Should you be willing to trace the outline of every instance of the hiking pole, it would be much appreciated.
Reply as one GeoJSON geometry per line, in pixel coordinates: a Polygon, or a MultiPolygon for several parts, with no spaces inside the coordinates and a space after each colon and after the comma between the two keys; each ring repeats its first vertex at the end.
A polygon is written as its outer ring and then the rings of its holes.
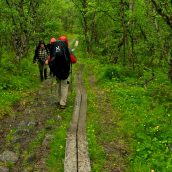
{"type": "Polygon", "coordinates": [[[51,77],[51,93],[52,95],[53,87],[52,89],[53,83],[53,77],[51,77]]]}
{"type": "Polygon", "coordinates": [[[72,76],[72,63],[71,66],[71,75],[70,79],[71,87],[71,94],[73,90],[72,79],[73,79],[72,76]]]}
{"type": "Polygon", "coordinates": [[[69,83],[69,90],[71,91],[71,95],[73,90],[72,85],[72,64],[70,64],[71,68],[70,66],[70,77],[68,85],[69,83]]]}

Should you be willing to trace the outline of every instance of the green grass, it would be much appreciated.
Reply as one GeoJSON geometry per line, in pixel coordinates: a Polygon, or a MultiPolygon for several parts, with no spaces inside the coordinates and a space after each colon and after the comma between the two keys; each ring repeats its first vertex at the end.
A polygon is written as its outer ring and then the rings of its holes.
{"type": "Polygon", "coordinates": [[[68,124],[66,124],[68,120],[67,121],[65,120],[61,126],[53,132],[53,142],[51,144],[50,149],[50,153],[47,159],[48,171],[56,172],[54,171],[62,172],[64,171],[63,162],[63,161],[65,157],[65,152],[66,140],[66,136],[68,124]]]}
{"type": "MultiPolygon", "coordinates": [[[[98,88],[105,91],[111,101],[111,103],[116,111],[120,112],[120,119],[118,123],[121,136],[125,138],[129,148],[132,150],[128,157],[129,158],[125,157],[129,164],[126,171],[137,172],[146,172],[152,169],[159,172],[168,172],[172,171],[172,134],[171,136],[172,131],[171,127],[172,121],[172,98],[171,83],[168,81],[167,74],[160,70],[155,71],[155,77],[157,78],[149,83],[146,89],[143,86],[144,80],[149,78],[152,75],[146,71],[142,71],[138,76],[126,69],[119,66],[114,67],[109,65],[98,63],[100,62],[93,59],[84,59],[83,62],[90,67],[95,74],[98,80],[98,88]]],[[[98,156],[94,153],[95,158],[103,162],[105,157],[98,156]]],[[[93,122],[95,125],[93,129],[94,131],[99,130],[96,126],[96,122],[93,122]]],[[[97,100],[88,100],[93,102],[88,105],[93,106],[92,103],[97,100]]],[[[97,135],[94,139],[95,143],[98,138],[99,139],[97,135]]],[[[91,110],[94,114],[94,107],[89,107],[93,109],[91,110]]],[[[92,136],[88,134],[90,141],[92,136]]],[[[107,140],[109,138],[103,137],[107,140]]],[[[94,152],[94,146],[93,150],[89,150],[94,152]]],[[[99,161],[99,167],[101,164],[99,161]]],[[[100,145],[95,146],[99,147],[100,145]]],[[[95,96],[93,93],[93,97],[95,96]]],[[[88,128],[89,131],[89,125],[88,128]]]]}
{"type": "Polygon", "coordinates": [[[12,109],[14,104],[19,101],[24,97],[25,97],[27,92],[30,92],[35,89],[38,88],[39,83],[38,74],[38,67],[32,64],[32,55],[28,55],[30,56],[24,58],[20,63],[16,63],[10,59],[14,58],[12,57],[4,57],[1,62],[0,71],[1,75],[0,82],[0,118],[5,115],[11,115],[12,113],[12,109]]]}
{"type": "Polygon", "coordinates": [[[172,137],[170,133],[172,133],[171,126],[171,117],[172,111],[170,108],[171,104],[168,97],[165,95],[172,96],[170,85],[162,84],[166,87],[164,89],[159,83],[159,79],[150,84],[146,90],[142,87],[138,86],[130,86],[122,81],[118,82],[114,81],[108,81],[104,84],[104,88],[108,91],[112,101],[112,104],[121,111],[121,120],[119,124],[123,133],[124,137],[129,138],[132,149],[133,147],[133,152],[129,158],[130,162],[130,166],[129,170],[133,172],[134,171],[139,171],[143,172],[152,169],[156,171],[162,171],[167,172],[172,170],[172,158],[170,148],[171,143],[172,145],[172,137]],[[164,94],[160,93],[163,92],[164,94]]]}
{"type": "Polygon", "coordinates": [[[131,171],[140,171],[145,172],[149,169],[153,169],[156,171],[162,171],[167,172],[172,170],[172,156],[171,151],[172,137],[170,133],[172,133],[171,124],[172,124],[172,120],[171,116],[172,112],[172,106],[171,95],[172,97],[171,86],[167,81],[166,76],[161,73],[156,80],[151,83],[146,90],[142,87],[136,85],[136,86],[127,85],[127,84],[121,81],[116,82],[112,81],[108,81],[102,86],[108,91],[112,101],[113,105],[121,111],[121,120],[120,124],[124,137],[129,138],[131,146],[133,149],[133,153],[129,158],[131,171]],[[167,82],[160,82],[164,80],[167,82]]]}
{"type": "Polygon", "coordinates": [[[88,93],[88,98],[89,96],[88,103],[87,118],[87,137],[89,150],[89,154],[91,163],[92,172],[97,172],[101,171],[104,172],[102,170],[106,155],[104,151],[102,146],[99,143],[97,139],[97,136],[98,134],[101,130],[100,126],[98,122],[98,118],[99,118],[97,109],[95,94],[89,90],[88,93]]]}
{"type": "Polygon", "coordinates": [[[90,84],[90,80],[89,76],[93,66],[96,68],[97,67],[95,63],[92,60],[88,61],[85,59],[80,59],[79,63],[84,63],[85,65],[83,73],[84,83],[84,84],[86,87],[88,98],[87,121],[87,138],[89,151],[89,155],[91,163],[91,171],[94,172],[105,172],[105,168],[104,170],[103,167],[105,163],[106,158],[106,154],[104,150],[103,151],[103,147],[100,143],[100,140],[104,140],[103,136],[109,139],[109,137],[102,134],[102,130],[100,122],[100,114],[99,105],[97,100],[97,96],[95,90],[94,91],[90,84]],[[87,63],[84,62],[87,61],[87,63]]]}
{"type": "MultiPolygon", "coordinates": [[[[168,81],[167,74],[159,69],[155,71],[155,79],[148,84],[147,88],[143,88],[144,80],[149,79],[151,75],[149,71],[141,69],[134,73],[129,70],[118,65],[114,66],[107,64],[101,63],[93,58],[89,58],[79,50],[75,52],[78,59],[78,63],[85,63],[86,65],[84,72],[84,80],[87,88],[88,98],[88,108],[87,133],[91,163],[93,172],[106,171],[102,168],[107,159],[101,140],[108,142],[119,137],[125,138],[126,145],[130,151],[128,157],[125,157],[127,166],[126,172],[146,172],[153,169],[157,172],[168,172],[172,171],[172,131],[171,127],[172,123],[172,88],[171,83],[168,81]],[[117,133],[115,136],[114,133],[115,129],[109,130],[110,134],[106,136],[106,132],[99,134],[102,131],[100,123],[102,119],[100,119],[98,114],[100,109],[97,103],[96,94],[89,83],[88,75],[91,70],[96,76],[98,82],[97,89],[106,93],[111,105],[112,103],[113,110],[118,112],[118,124],[117,133]]],[[[29,56],[22,60],[20,64],[14,65],[12,61],[7,58],[2,58],[0,69],[1,74],[0,83],[0,118],[4,115],[12,113],[12,108],[15,103],[25,97],[26,93],[36,89],[39,83],[38,74],[38,68],[32,64],[32,56],[29,56]]],[[[57,111],[58,115],[62,116],[61,125],[52,133],[53,137],[53,140],[50,147],[50,152],[47,161],[48,171],[64,171],[63,166],[63,162],[65,154],[66,138],[67,131],[73,110],[75,92],[70,97],[69,107],[64,111],[57,111]]],[[[43,138],[44,134],[40,134],[40,137],[31,144],[31,150],[33,150],[40,144],[39,140],[43,138]]],[[[48,121],[47,124],[53,124],[55,121],[48,121]]],[[[74,68],[74,73],[76,72],[74,68]]]]}

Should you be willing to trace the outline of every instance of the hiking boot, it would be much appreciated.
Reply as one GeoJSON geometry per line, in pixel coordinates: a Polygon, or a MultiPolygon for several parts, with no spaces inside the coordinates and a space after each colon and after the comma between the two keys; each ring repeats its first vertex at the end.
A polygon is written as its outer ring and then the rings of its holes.
{"type": "Polygon", "coordinates": [[[60,105],[60,109],[65,109],[67,107],[64,105],[60,105]]]}
{"type": "Polygon", "coordinates": [[[44,78],[46,81],[47,77],[47,71],[48,70],[44,69],[44,78]]]}
{"type": "Polygon", "coordinates": [[[40,70],[40,81],[42,82],[44,79],[43,74],[40,70]]]}
{"type": "Polygon", "coordinates": [[[60,103],[59,102],[55,102],[54,104],[59,107],[60,105],[60,103]]]}

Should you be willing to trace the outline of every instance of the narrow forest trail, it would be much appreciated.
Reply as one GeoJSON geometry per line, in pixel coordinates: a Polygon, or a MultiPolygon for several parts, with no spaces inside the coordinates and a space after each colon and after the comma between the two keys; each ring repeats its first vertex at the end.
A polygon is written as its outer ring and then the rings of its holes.
{"type": "MultiPolygon", "coordinates": [[[[121,120],[122,120],[119,112],[114,108],[107,92],[99,86],[99,82],[94,73],[92,69],[95,67],[91,65],[87,65],[86,67],[85,74],[87,79],[86,79],[88,83],[88,108],[87,121],[88,125],[93,125],[94,127],[95,136],[97,145],[97,149],[102,149],[103,154],[104,158],[100,158],[100,161],[104,161],[103,162],[102,166],[101,163],[96,163],[99,161],[99,157],[94,157],[96,156],[91,157],[91,165],[92,169],[95,165],[95,169],[97,168],[96,166],[100,166],[100,171],[111,172],[122,172],[126,171],[128,165],[126,160],[128,157],[129,153],[129,149],[127,143],[128,140],[121,135],[120,126],[119,124],[121,120]],[[96,113],[92,112],[92,107],[96,113]]],[[[89,144],[89,150],[93,148],[90,148],[91,144],[89,144]]]]}
{"type": "MultiPolygon", "coordinates": [[[[64,110],[59,109],[57,105],[56,88],[55,80],[52,86],[52,80],[49,78],[40,85],[38,91],[29,93],[22,101],[14,106],[14,111],[15,115],[11,117],[7,116],[2,120],[0,122],[0,171],[5,172],[9,171],[14,172],[28,172],[32,171],[37,172],[46,172],[50,170],[47,168],[46,159],[50,150],[50,144],[53,138],[52,132],[60,126],[63,120],[63,116],[68,111],[68,107],[64,110]],[[52,119],[56,123],[51,124],[52,119]]],[[[103,171],[114,172],[122,172],[125,168],[125,163],[124,158],[127,154],[127,149],[124,143],[124,139],[119,136],[116,138],[111,135],[117,135],[119,117],[112,107],[111,103],[109,101],[105,92],[96,85],[96,79],[93,72],[86,66],[79,64],[79,68],[76,74],[76,95],[74,108],[73,115],[71,113],[71,123],[67,134],[66,149],[64,160],[64,172],[73,172],[77,171],[82,172],[91,172],[91,166],[94,166],[96,159],[89,159],[91,158],[88,152],[88,146],[86,136],[87,125],[86,122],[86,115],[88,115],[87,123],[88,122],[95,120],[100,127],[100,130],[96,131],[96,139],[98,143],[103,149],[106,155],[104,158],[104,164],[102,168],[103,171]],[[95,104],[97,104],[97,116],[92,116],[91,111],[87,112],[87,109],[90,104],[90,95],[88,94],[84,85],[83,77],[88,79],[88,84],[96,99],[95,104]],[[81,76],[83,72],[85,76],[81,76]],[[106,135],[106,139],[102,138],[106,135]]],[[[89,151],[90,149],[91,145],[89,145],[89,151]]]]}
{"type": "MultiPolygon", "coordinates": [[[[56,88],[55,79],[52,84],[52,79],[49,78],[41,84],[39,90],[35,92],[30,93],[26,98],[22,100],[14,106],[14,116],[12,117],[7,116],[7,117],[0,121],[1,136],[0,143],[0,171],[4,172],[7,171],[17,172],[20,171],[48,171],[46,164],[46,158],[49,152],[49,145],[52,139],[51,131],[59,127],[62,120],[63,120],[63,116],[58,115],[58,111],[65,112],[68,108],[65,110],[60,110],[57,105],[56,88]],[[33,142],[38,142],[34,149],[30,152],[30,148],[33,142]],[[52,120],[56,121],[56,125],[48,125],[48,120],[52,120]]],[[[77,92],[72,121],[77,122],[75,123],[71,122],[69,130],[66,146],[66,155],[64,165],[64,171],[69,172],[74,171],[87,172],[91,171],[90,162],[88,155],[86,136],[86,126],[85,119],[86,121],[87,101],[87,96],[86,91],[83,85],[82,74],[83,69],[84,65],[79,65],[79,69],[76,75],[76,88],[77,92]],[[70,139],[75,142],[74,148],[76,149],[75,155],[76,169],[71,169],[71,166],[73,166],[71,156],[74,154],[71,152],[72,148],[70,143],[70,139]],[[71,127],[72,126],[76,126],[76,131],[70,135],[72,129],[71,127]],[[75,134],[74,140],[72,140],[72,135],[75,134]]]]}
{"type": "Polygon", "coordinates": [[[58,115],[57,101],[55,84],[51,86],[51,79],[47,79],[47,80],[43,82],[38,91],[34,93],[30,93],[26,98],[19,103],[14,106],[15,115],[12,117],[6,117],[0,121],[0,132],[1,136],[0,141],[0,171],[11,171],[15,172],[22,171],[47,171],[45,165],[44,158],[48,154],[49,148],[49,142],[51,139],[51,131],[60,126],[60,121],[63,120],[63,116],[58,115]],[[29,152],[32,146],[32,142],[39,142],[35,147],[33,152],[29,152]],[[47,121],[52,120],[56,121],[55,125],[50,125],[47,121]],[[51,94],[51,87],[53,92],[51,94]]]}

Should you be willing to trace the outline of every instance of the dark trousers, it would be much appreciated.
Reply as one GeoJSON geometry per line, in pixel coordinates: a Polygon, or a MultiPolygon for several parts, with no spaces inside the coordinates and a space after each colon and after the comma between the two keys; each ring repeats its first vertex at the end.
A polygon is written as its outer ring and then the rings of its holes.
{"type": "Polygon", "coordinates": [[[40,76],[40,80],[43,81],[45,79],[47,79],[47,65],[45,64],[39,63],[39,68],[40,76]]]}

